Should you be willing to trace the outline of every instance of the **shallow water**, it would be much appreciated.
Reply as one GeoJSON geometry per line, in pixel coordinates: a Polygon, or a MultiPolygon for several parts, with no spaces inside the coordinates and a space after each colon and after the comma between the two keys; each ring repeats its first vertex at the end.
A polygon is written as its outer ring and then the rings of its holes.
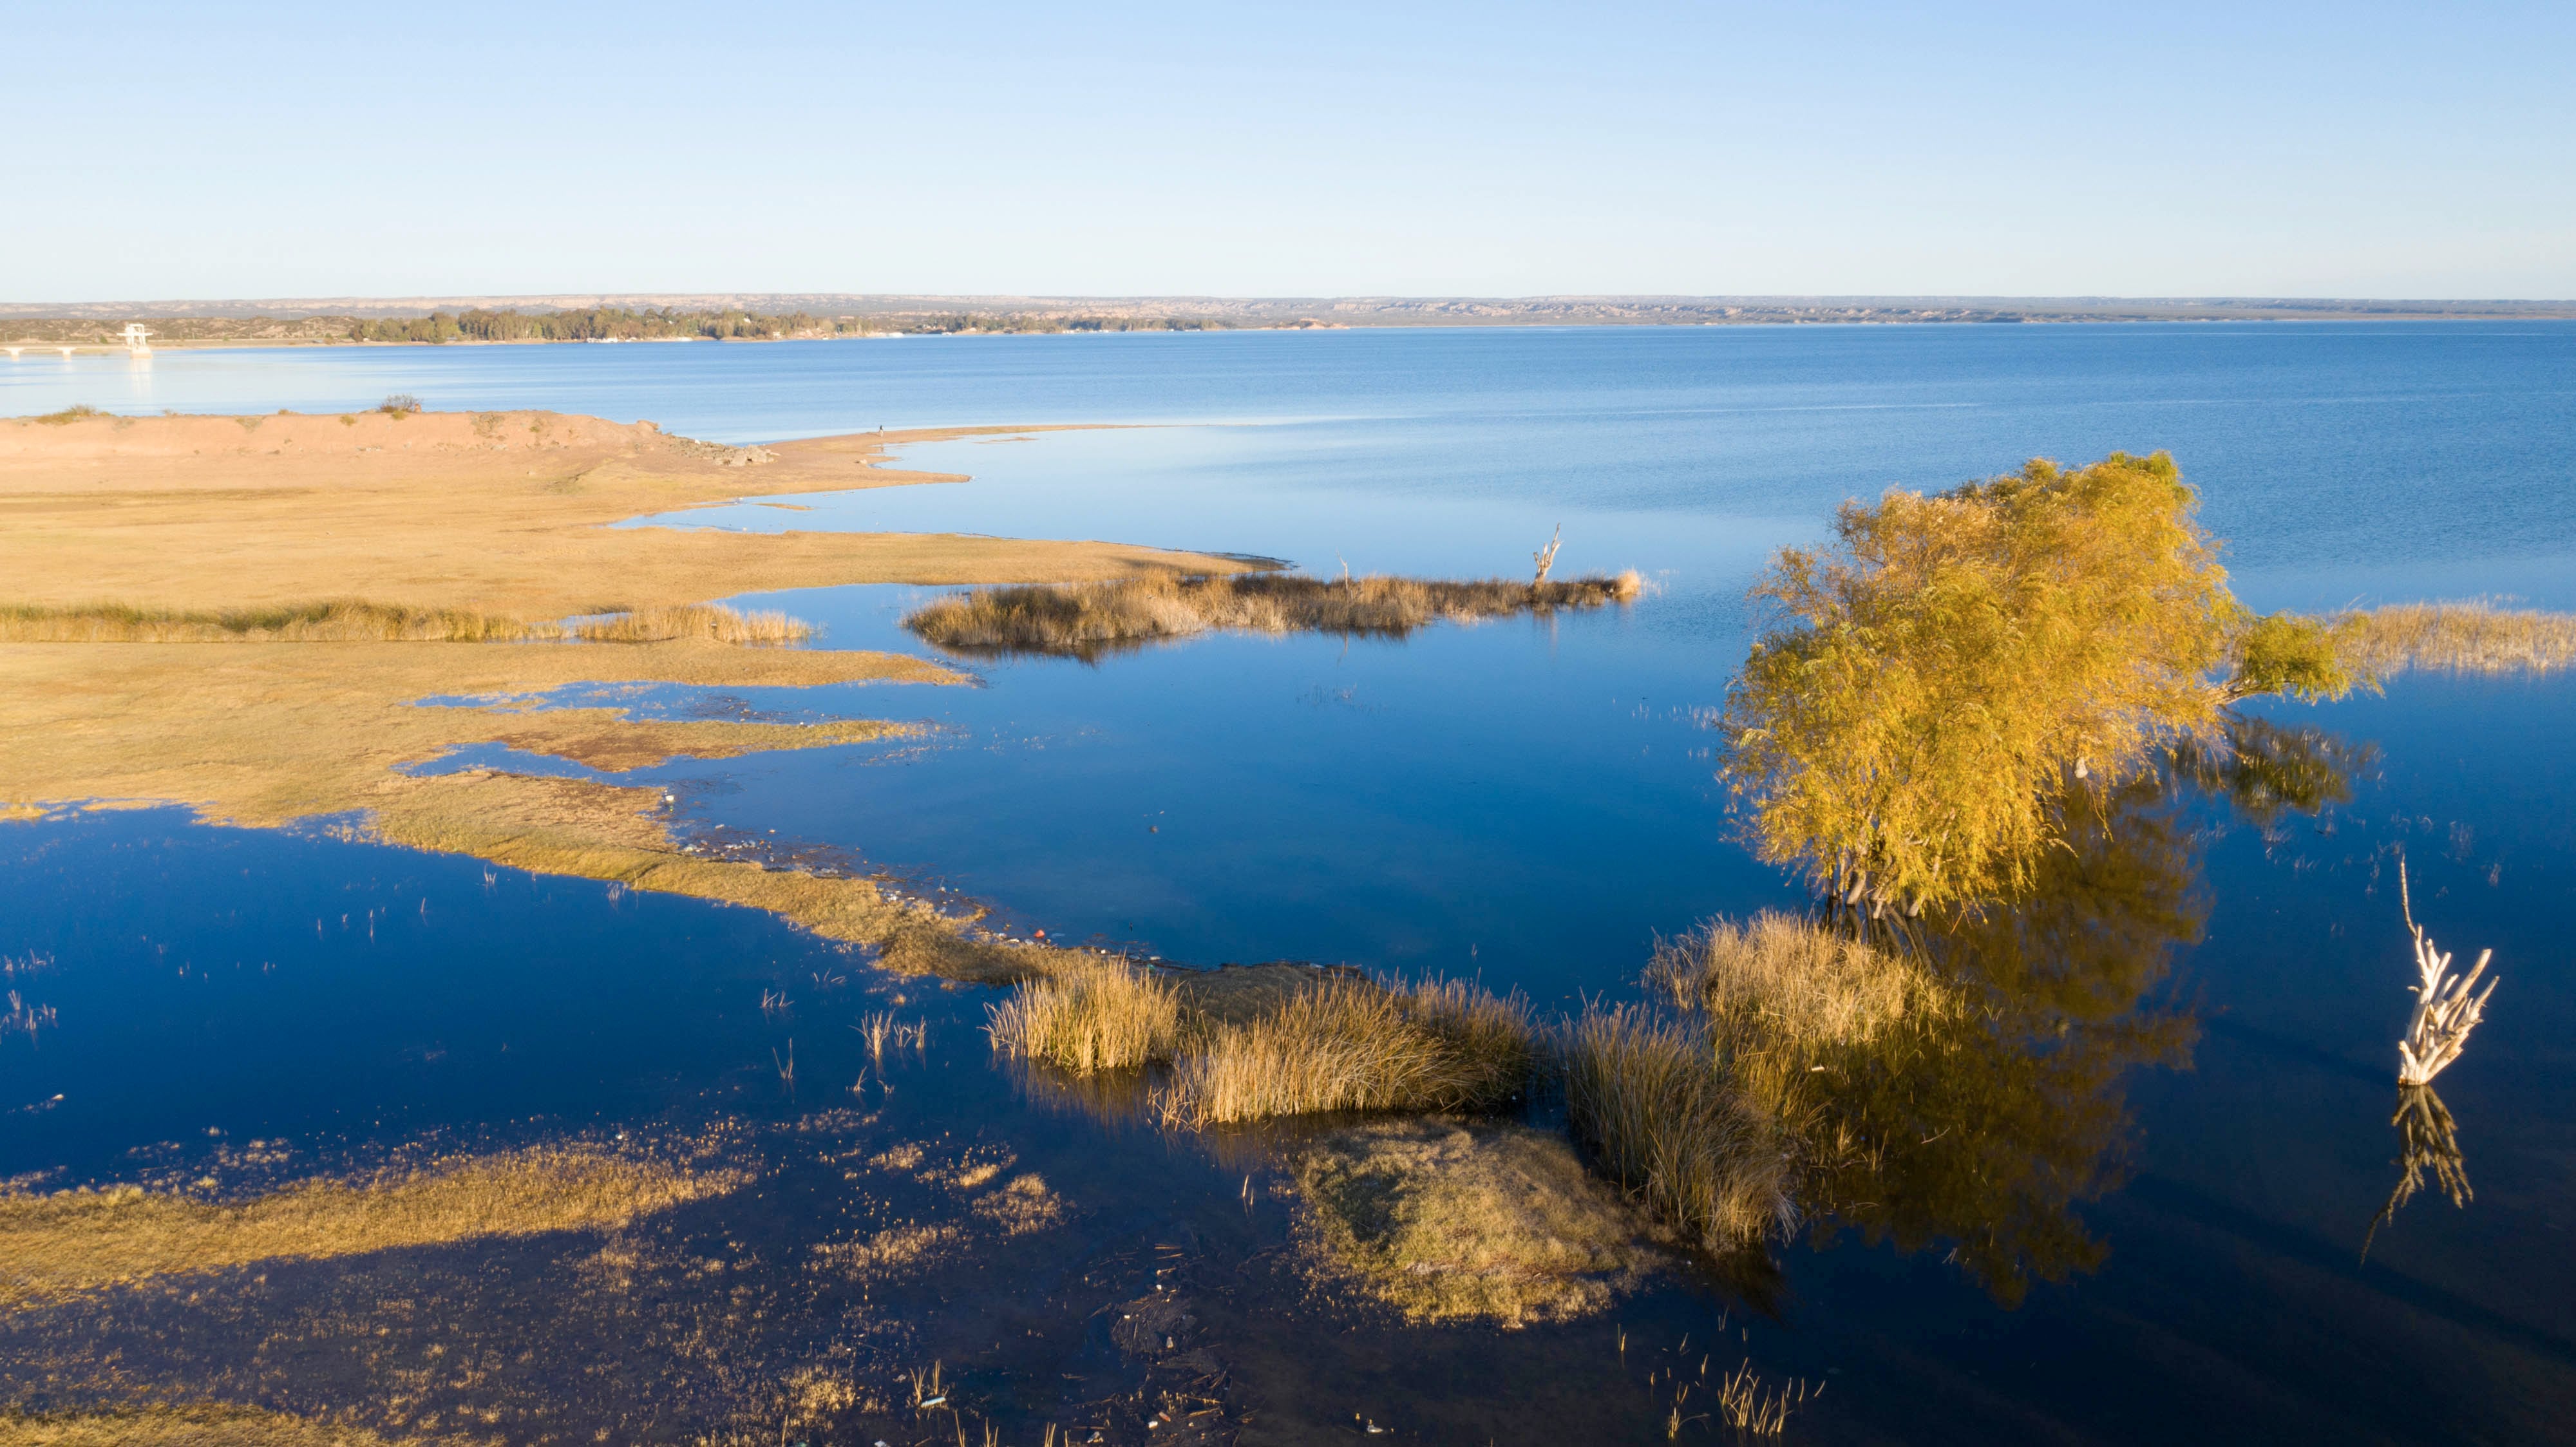
{"type": "MultiPolygon", "coordinates": [[[[1691,1268],[1597,1321],[1522,1330],[1396,1328],[1302,1289],[1269,1138],[1171,1139],[991,1063],[977,993],[894,981],[763,916],[331,838],[205,829],[164,810],[0,825],[0,954],[51,961],[10,981],[60,1023],[0,1041],[1,1172],[35,1184],[215,1178],[222,1193],[407,1147],[610,1134],[711,1140],[760,1171],[759,1187],[677,1211],[607,1244],[591,1237],[408,1251],[17,1314],[0,1333],[0,1381],[16,1399],[75,1402],[118,1381],[509,1436],[664,1439],[776,1418],[778,1385],[816,1362],[882,1382],[936,1357],[1012,1442],[1076,1420],[1135,1441],[1161,1392],[1200,1390],[1243,1441],[1302,1441],[1378,1423],[1416,1441],[1639,1440],[1662,1436],[1676,1363],[1826,1384],[1791,1430],[1815,1440],[2167,1440],[2186,1431],[2271,1439],[2532,1441],[2576,1404],[2576,1266],[2565,1244],[2576,1127],[2568,1048],[2576,1001],[2560,924],[2576,899],[2576,681],[2406,678],[2381,697],[2267,714],[2378,747],[2346,804],[2265,824],[2217,801],[2185,800],[2136,846],[2206,916],[2199,940],[2121,953],[2067,1036],[2117,1066],[2121,1031],[2155,1016],[2189,1023],[2188,1063],[2140,1064],[1994,1133],[1998,1157],[2108,1188],[1998,1236],[1931,1197],[1894,1204],[1934,1239],[1789,1244],[1768,1281],[1691,1268]],[[2404,846],[2420,917],[2446,948],[2497,950],[2495,1014],[2442,1082],[2477,1194],[2466,1210],[2420,1195],[2358,1256],[2395,1173],[2393,1046],[2410,1000],[2390,847],[2404,846]],[[1006,1148],[1071,1205],[1069,1227],[974,1247],[917,1278],[858,1286],[812,1271],[813,1247],[898,1219],[972,1219],[952,1195],[849,1160],[945,1134],[945,1150],[1006,1148]],[[2107,1254],[2005,1306],[1951,1246],[2040,1242],[2069,1219],[2107,1254]],[[879,1008],[932,1022],[928,1048],[872,1073],[851,1023],[879,1008]],[[1116,1334],[1162,1283],[1188,1303],[1169,1353],[1116,1334]],[[292,1141],[286,1168],[240,1160],[246,1139],[292,1141]]],[[[119,361],[0,369],[0,407],[351,407],[405,389],[439,406],[555,405],[740,441],[877,423],[1190,422],[912,448],[905,460],[978,480],[693,514],[701,526],[920,528],[1118,538],[1393,571],[1510,572],[1560,522],[1569,570],[1641,566],[1660,586],[1632,608],[1426,631],[1402,643],[1214,638],[1105,660],[974,663],[985,686],[651,695],[675,714],[832,711],[935,721],[929,740],[649,770],[711,836],[855,853],[866,867],[993,902],[1020,924],[1201,963],[1291,957],[1478,975],[1555,1007],[1626,996],[1654,936],[1792,897],[1730,841],[1692,709],[1717,702],[1746,641],[1740,589],[1769,547],[1814,536],[1841,495],[1991,472],[2026,454],[2172,446],[2258,607],[2505,591],[2576,606],[2576,326],[2382,326],[1391,333],[165,354],[142,381],[119,361]]],[[[861,587],[752,598],[824,624],[823,646],[916,648],[895,621],[922,590],[861,587]]]]}

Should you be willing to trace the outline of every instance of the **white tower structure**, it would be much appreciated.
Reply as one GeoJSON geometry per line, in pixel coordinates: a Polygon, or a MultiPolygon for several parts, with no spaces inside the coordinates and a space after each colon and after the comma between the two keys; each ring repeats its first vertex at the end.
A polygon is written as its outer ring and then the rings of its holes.
{"type": "Polygon", "coordinates": [[[131,356],[150,356],[152,352],[147,340],[152,333],[140,323],[129,323],[124,328],[123,339],[131,356]]]}

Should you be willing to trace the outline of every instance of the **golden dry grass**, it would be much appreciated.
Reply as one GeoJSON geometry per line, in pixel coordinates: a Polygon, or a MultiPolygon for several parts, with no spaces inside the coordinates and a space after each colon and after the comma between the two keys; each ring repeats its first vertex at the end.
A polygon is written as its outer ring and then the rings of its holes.
{"type": "Polygon", "coordinates": [[[1267,633],[1314,631],[1354,636],[1403,636],[1434,621],[1461,622],[1550,609],[1594,607],[1633,599],[1643,586],[1637,574],[1530,584],[1504,580],[1444,581],[1377,576],[1328,580],[1274,573],[1191,577],[1157,574],[1104,582],[989,588],[933,601],[904,618],[904,626],[945,651],[970,656],[1041,654],[1086,658],[1211,631],[1267,633]]]}
{"type": "MultiPolygon", "coordinates": [[[[0,1447],[389,1447],[397,1441],[423,1441],[418,1438],[388,1438],[371,1431],[232,1404],[155,1405],[99,1411],[34,1414],[0,1411],[0,1447]]],[[[460,1437],[434,1440],[464,1442],[460,1437]]]]}
{"type": "Polygon", "coordinates": [[[1437,1120],[1376,1123],[1328,1135],[1296,1161],[1296,1178],[1308,1206],[1300,1230],[1310,1270],[1321,1282],[1347,1283],[1417,1323],[1488,1321],[1508,1328],[1597,1314],[1640,1280],[1659,1260],[1635,1212],[1588,1173],[1561,1137],[1517,1126],[1473,1126],[1437,1120]]]}
{"type": "Polygon", "coordinates": [[[1757,1049],[1811,1056],[1832,1048],[1870,1044],[1909,1018],[1946,1011],[1948,999],[1923,969],[1906,958],[1848,939],[1799,916],[1763,910],[1741,925],[1722,918],[1658,948],[1648,974],[1682,1006],[1700,1012],[1721,1044],[1734,1053],[1757,1049]]]}
{"type": "Polygon", "coordinates": [[[2504,609],[2487,600],[2392,605],[2342,614],[2330,619],[2346,666],[2366,676],[2386,678],[2414,669],[2461,673],[2550,672],[2576,664],[2576,613],[2504,609]]]}
{"type": "Polygon", "coordinates": [[[1659,947],[1647,976],[1684,1014],[1678,1019],[1639,1009],[1593,1011],[1571,1025],[1564,1050],[1570,1122],[1612,1178],[1638,1192],[1654,1211],[1711,1250],[1724,1250],[1788,1228],[1800,1172],[1844,1163],[1855,1148],[1847,1120],[1832,1119],[1819,1090],[1910,1057],[1926,1030],[1959,1015],[1958,1000],[1917,959],[1857,942],[1804,918],[1767,910],[1742,923],[1721,919],[1659,947]]]}
{"type": "Polygon", "coordinates": [[[332,642],[385,641],[490,642],[554,635],[523,620],[461,609],[402,607],[353,599],[216,610],[179,610],[110,603],[59,605],[0,605],[0,641],[66,643],[332,642]]]}
{"type": "Polygon", "coordinates": [[[576,637],[589,642],[641,643],[699,640],[739,645],[777,645],[809,639],[814,631],[811,625],[776,611],[743,612],[718,605],[691,604],[622,611],[574,624],[570,631],[576,637]]]}
{"type": "Polygon", "coordinates": [[[988,1008],[988,1034],[996,1050],[1015,1058],[1040,1061],[1077,1074],[1134,1067],[1173,1058],[1184,1040],[1184,1008],[1170,978],[1118,957],[1074,956],[1047,978],[1024,985],[1005,1001],[988,1008]]]}
{"type": "Polygon", "coordinates": [[[1156,1105],[1167,1123],[1192,1127],[1340,1110],[1450,1111],[1492,1106],[1517,1095],[1527,1086],[1536,1063],[1535,1044],[1525,1007],[1517,997],[1501,998],[1468,983],[1432,981],[1404,988],[1335,977],[1298,993],[1283,1006],[1246,1023],[1218,1026],[1177,1063],[1156,1105]]]}
{"type": "Polygon", "coordinates": [[[655,1161],[580,1147],[553,1147],[453,1160],[425,1170],[360,1182],[312,1181],[239,1204],[218,1205],[132,1186],[0,1196],[0,1305],[22,1304],[177,1274],[210,1272],[260,1261],[327,1258],[491,1237],[619,1227],[637,1217],[728,1190],[738,1181],[726,1173],[689,1173],[655,1161]]]}
{"type": "Polygon", "coordinates": [[[1569,1128],[1604,1173],[1692,1243],[1715,1254],[1735,1250],[1788,1230],[1795,1222],[1793,1140],[1774,1116],[1753,1101],[1722,1071],[1709,1038],[1688,1023],[1630,1007],[1589,1012],[1568,1026],[1561,1048],[1569,1128]]]}
{"type": "Polygon", "coordinates": [[[514,711],[529,695],[574,684],[671,683],[722,689],[957,679],[951,672],[901,655],[739,648],[793,638],[795,624],[712,610],[703,601],[729,592],[851,582],[1113,577],[1140,570],[1226,571],[1239,563],[1113,545],[900,535],[716,533],[605,524],[739,496],[958,479],[883,469],[885,446],[953,431],[779,443],[762,467],[642,425],[517,412],[235,419],[73,417],[54,427],[0,419],[0,633],[61,641],[0,643],[0,818],[33,818],[60,807],[159,801],[187,805],[208,821],[260,827],[355,813],[387,841],[772,910],[831,938],[880,944],[889,966],[1008,981],[1044,972],[1054,952],[997,950],[880,896],[873,885],[692,858],[667,833],[653,791],[493,773],[419,779],[399,769],[487,741],[621,769],[680,754],[719,756],[879,737],[890,726],[855,720],[800,726],[637,720],[613,710],[514,711]],[[587,633],[618,648],[522,643],[423,649],[401,640],[553,636],[562,617],[601,614],[587,633]],[[223,647],[132,648],[110,639],[221,640],[223,647]],[[414,707],[435,696],[482,699],[490,707],[414,707]],[[315,596],[393,600],[310,604],[315,596]]]}

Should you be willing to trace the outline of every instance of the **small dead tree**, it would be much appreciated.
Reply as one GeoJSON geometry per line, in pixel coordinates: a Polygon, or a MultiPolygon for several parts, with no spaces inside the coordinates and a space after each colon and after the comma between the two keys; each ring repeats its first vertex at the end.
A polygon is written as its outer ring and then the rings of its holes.
{"type": "Polygon", "coordinates": [[[2413,921],[2405,862],[2401,856],[2399,863],[2402,914],[2409,930],[2421,984],[2409,988],[2419,997],[2405,1038],[2399,1042],[2400,1063],[2399,1082],[2402,1086],[2425,1086],[2462,1053],[2469,1034],[2483,1019],[2483,1007],[2497,983],[2489,980],[2484,991],[2472,994],[2491,960],[2492,950],[2483,950],[2472,970],[2464,977],[2449,974],[2453,956],[2439,952],[2422,927],[2413,921]]]}
{"type": "Polygon", "coordinates": [[[1561,524],[1556,527],[1549,543],[1533,554],[1536,570],[1533,587],[1545,585],[1561,546],[1561,524]]]}

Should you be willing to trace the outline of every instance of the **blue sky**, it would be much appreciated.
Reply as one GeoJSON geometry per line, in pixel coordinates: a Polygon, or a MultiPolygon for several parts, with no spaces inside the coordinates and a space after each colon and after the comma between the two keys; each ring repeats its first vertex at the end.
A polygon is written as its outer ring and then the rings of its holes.
{"type": "Polygon", "coordinates": [[[644,289],[1153,294],[1877,293],[2576,297],[2576,6],[1960,5],[684,5],[157,6],[1,0],[0,301],[644,289]]]}

